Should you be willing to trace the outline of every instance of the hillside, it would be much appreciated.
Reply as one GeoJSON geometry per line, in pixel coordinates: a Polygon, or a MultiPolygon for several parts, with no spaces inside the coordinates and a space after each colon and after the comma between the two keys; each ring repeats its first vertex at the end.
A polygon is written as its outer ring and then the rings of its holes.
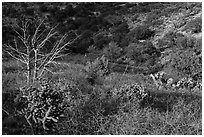
{"type": "Polygon", "coordinates": [[[202,3],[194,2],[106,2],[23,2],[2,2],[2,9],[2,130],[2,134],[7,135],[76,135],[202,135],[202,3]]]}

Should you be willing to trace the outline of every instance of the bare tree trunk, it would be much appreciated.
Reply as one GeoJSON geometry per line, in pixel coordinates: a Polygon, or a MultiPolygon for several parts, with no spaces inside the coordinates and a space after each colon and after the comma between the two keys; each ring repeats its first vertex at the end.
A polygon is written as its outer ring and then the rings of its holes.
{"type": "Polygon", "coordinates": [[[31,65],[31,58],[30,51],[30,47],[27,48],[27,54],[28,56],[27,61],[28,59],[27,64],[27,85],[30,86],[32,81],[31,80],[31,74],[32,76],[31,71],[32,71],[31,68],[32,70],[31,65]]]}
{"type": "Polygon", "coordinates": [[[34,54],[34,71],[33,78],[33,82],[35,82],[38,75],[37,60],[38,62],[37,58],[38,60],[38,50],[36,48],[34,51],[35,56],[34,54]]]}
{"type": "Polygon", "coordinates": [[[65,42],[68,35],[68,34],[63,35],[60,39],[56,41],[52,48],[48,53],[42,51],[45,46],[49,41],[49,39],[53,37],[58,34],[58,32],[54,30],[56,29],[57,25],[49,29],[47,29],[41,30],[40,28],[43,24],[43,20],[39,22],[41,23],[36,27],[34,34],[29,34],[29,27],[32,23],[32,21],[28,19],[25,19],[25,21],[22,21],[22,26],[17,25],[13,26],[14,30],[18,36],[14,39],[14,45],[6,44],[7,49],[6,50],[9,55],[25,64],[26,64],[27,74],[27,85],[30,86],[34,81],[35,83],[36,79],[41,77],[45,70],[50,71],[48,67],[47,66],[52,63],[54,59],[59,58],[67,54],[63,54],[63,52],[67,45],[68,46],[69,46],[75,42],[80,36],[76,34],[76,38],[70,41],[66,42],[65,42]],[[22,43],[22,46],[20,43],[18,46],[18,41],[22,43]],[[22,30],[23,31],[19,31],[18,29],[22,30]],[[20,48],[25,48],[23,49],[20,48]]]}

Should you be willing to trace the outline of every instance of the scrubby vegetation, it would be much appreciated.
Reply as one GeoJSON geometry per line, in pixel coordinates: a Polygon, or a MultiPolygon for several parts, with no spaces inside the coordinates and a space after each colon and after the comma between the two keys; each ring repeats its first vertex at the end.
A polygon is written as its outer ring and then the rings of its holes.
{"type": "Polygon", "coordinates": [[[2,40],[2,131],[4,135],[117,135],[202,135],[202,129],[202,17],[202,3],[164,3],[160,2],[154,3],[149,2],[129,3],[27,3],[3,3],[2,5],[2,29],[3,33],[2,40]],[[31,25],[24,24],[24,32],[18,29],[22,24],[18,21],[31,20],[31,25]],[[28,71],[31,76],[37,75],[34,80],[28,83],[28,71]],[[54,54],[60,52],[60,58],[56,58],[50,52],[54,54]],[[41,27],[37,28],[41,19],[41,27]],[[52,47],[52,45],[59,45],[59,47],[52,47]],[[48,32],[53,29],[53,34],[48,32]],[[60,44],[65,45],[60,49],[60,44]],[[40,45],[36,50],[35,45],[40,45]],[[18,32],[25,34],[20,36],[18,32]],[[36,73],[36,67],[40,69],[36,73]],[[26,52],[27,48],[31,52],[26,52]],[[13,52],[9,52],[13,48],[13,52]]]}

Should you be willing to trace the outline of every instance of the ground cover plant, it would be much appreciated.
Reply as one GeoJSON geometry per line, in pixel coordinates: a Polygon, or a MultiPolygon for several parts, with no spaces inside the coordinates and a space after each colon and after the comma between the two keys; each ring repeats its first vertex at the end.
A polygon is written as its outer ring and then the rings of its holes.
{"type": "Polygon", "coordinates": [[[154,3],[149,2],[129,3],[34,3],[4,3],[2,5],[3,13],[2,30],[4,34],[2,40],[2,123],[2,135],[9,135],[202,135],[202,36],[202,29],[201,20],[202,10],[201,3],[164,3],[160,2],[154,3]]]}

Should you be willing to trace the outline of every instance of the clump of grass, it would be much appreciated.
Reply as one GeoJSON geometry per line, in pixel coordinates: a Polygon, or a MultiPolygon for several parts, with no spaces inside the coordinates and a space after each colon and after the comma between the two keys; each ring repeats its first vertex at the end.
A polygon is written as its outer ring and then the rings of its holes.
{"type": "Polygon", "coordinates": [[[126,113],[122,110],[119,110],[119,111],[116,115],[112,116],[112,122],[110,122],[106,125],[104,133],[106,134],[119,135],[193,135],[202,134],[201,117],[201,99],[196,100],[186,104],[182,98],[178,98],[173,106],[173,108],[171,111],[161,112],[150,107],[149,108],[139,109],[135,106],[132,103],[131,110],[126,113]]]}
{"type": "Polygon", "coordinates": [[[18,72],[23,70],[24,66],[24,64],[19,61],[13,60],[8,60],[10,61],[3,62],[2,65],[2,73],[13,73],[18,72]]]}
{"type": "Polygon", "coordinates": [[[5,73],[7,74],[3,73],[2,76],[2,87],[3,93],[8,92],[12,92],[19,89],[20,87],[25,85],[26,83],[26,78],[25,74],[20,72],[15,72],[17,73],[5,73]]]}
{"type": "Polygon", "coordinates": [[[87,75],[87,79],[91,85],[95,85],[97,80],[100,81],[102,80],[102,78],[110,73],[110,67],[108,59],[104,56],[100,57],[102,58],[98,58],[92,62],[87,62],[87,66],[86,64],[85,68],[87,75]]]}

